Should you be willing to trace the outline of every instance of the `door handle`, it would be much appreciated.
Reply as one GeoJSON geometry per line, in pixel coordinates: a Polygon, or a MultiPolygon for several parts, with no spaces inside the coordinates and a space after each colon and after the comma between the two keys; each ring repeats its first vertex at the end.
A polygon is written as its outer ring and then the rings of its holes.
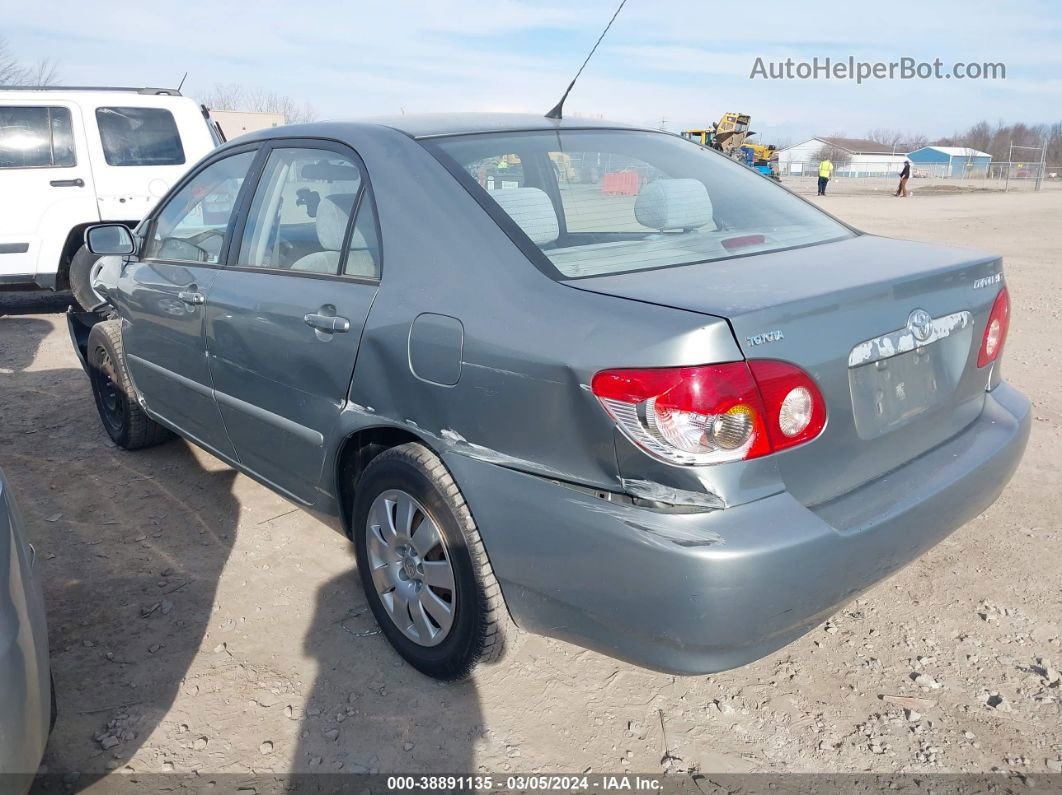
{"type": "Polygon", "coordinates": [[[83,179],[79,178],[74,179],[56,180],[50,180],[50,185],[54,187],[84,187],[85,183],[83,179]]]}
{"type": "Polygon", "coordinates": [[[314,313],[304,315],[304,322],[309,326],[317,330],[332,333],[347,333],[350,329],[350,321],[344,317],[330,316],[314,313]]]}
{"type": "Polygon", "coordinates": [[[180,291],[178,294],[178,298],[183,302],[190,305],[202,305],[205,301],[205,297],[202,293],[195,291],[180,291]]]}

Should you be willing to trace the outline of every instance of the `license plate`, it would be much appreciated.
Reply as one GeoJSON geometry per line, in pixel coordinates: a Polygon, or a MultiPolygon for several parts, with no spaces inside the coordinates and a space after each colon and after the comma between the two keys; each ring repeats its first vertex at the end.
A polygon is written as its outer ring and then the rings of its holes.
{"type": "Polygon", "coordinates": [[[941,346],[933,345],[851,369],[850,378],[854,414],[857,430],[862,438],[874,438],[905,423],[944,401],[954,388],[941,356],[935,355],[941,346]]]}

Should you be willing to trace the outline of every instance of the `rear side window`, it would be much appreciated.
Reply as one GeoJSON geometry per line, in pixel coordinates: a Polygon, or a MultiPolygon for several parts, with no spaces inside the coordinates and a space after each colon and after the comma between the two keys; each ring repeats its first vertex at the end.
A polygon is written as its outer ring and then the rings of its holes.
{"type": "Polygon", "coordinates": [[[157,108],[133,107],[101,107],[96,109],[96,117],[106,161],[110,166],[151,166],[180,165],[185,163],[185,154],[173,115],[168,110],[157,108]]]}
{"type": "Polygon", "coordinates": [[[270,153],[248,212],[237,263],[242,266],[335,275],[340,273],[370,279],[379,278],[379,254],[374,217],[359,167],[350,157],[333,151],[307,148],[277,148],[270,153]],[[353,230],[349,231],[351,218],[357,216],[353,230]]]}
{"type": "Polygon", "coordinates": [[[0,106],[0,168],[72,167],[76,165],[70,109],[62,107],[22,107],[0,106]]]}

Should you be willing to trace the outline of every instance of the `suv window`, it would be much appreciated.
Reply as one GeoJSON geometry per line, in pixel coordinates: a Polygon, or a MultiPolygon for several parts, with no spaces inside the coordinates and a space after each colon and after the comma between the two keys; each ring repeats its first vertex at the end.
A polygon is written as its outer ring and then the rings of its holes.
{"type": "Polygon", "coordinates": [[[4,106],[0,108],[0,168],[71,167],[76,165],[76,161],[73,140],[71,114],[68,108],[34,106],[30,107],[4,106]]]}
{"type": "Polygon", "coordinates": [[[95,112],[106,162],[112,166],[140,166],[179,165],[185,163],[185,154],[173,115],[168,110],[157,108],[133,107],[99,107],[95,112]]]}
{"type": "Polygon", "coordinates": [[[238,265],[337,275],[344,257],[344,246],[351,217],[357,212],[358,218],[347,252],[344,273],[371,278],[379,275],[374,219],[365,196],[361,171],[351,158],[329,150],[291,147],[274,149],[269,155],[249,210],[237,261],[238,265]],[[365,227],[372,225],[371,233],[366,234],[365,227]]]}
{"type": "Polygon", "coordinates": [[[256,155],[255,151],[248,151],[216,161],[201,170],[172,197],[154,220],[144,253],[144,258],[161,259],[218,264],[227,232],[242,184],[256,155]]]}

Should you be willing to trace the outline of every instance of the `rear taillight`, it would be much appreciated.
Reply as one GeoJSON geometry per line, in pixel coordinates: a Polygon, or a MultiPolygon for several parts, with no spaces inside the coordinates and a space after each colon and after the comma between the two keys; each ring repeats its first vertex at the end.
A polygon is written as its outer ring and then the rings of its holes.
{"type": "Polygon", "coordinates": [[[760,360],[693,367],[607,370],[594,375],[591,389],[622,431],[632,441],[658,459],[677,465],[703,465],[755,458],[808,441],[818,435],[825,423],[825,402],[811,378],[798,368],[784,362],[760,360]]]}
{"type": "Polygon", "coordinates": [[[998,359],[1003,348],[1009,327],[1010,309],[1009,294],[1005,286],[998,295],[992,307],[985,330],[979,352],[977,366],[981,368],[998,359]]]}

